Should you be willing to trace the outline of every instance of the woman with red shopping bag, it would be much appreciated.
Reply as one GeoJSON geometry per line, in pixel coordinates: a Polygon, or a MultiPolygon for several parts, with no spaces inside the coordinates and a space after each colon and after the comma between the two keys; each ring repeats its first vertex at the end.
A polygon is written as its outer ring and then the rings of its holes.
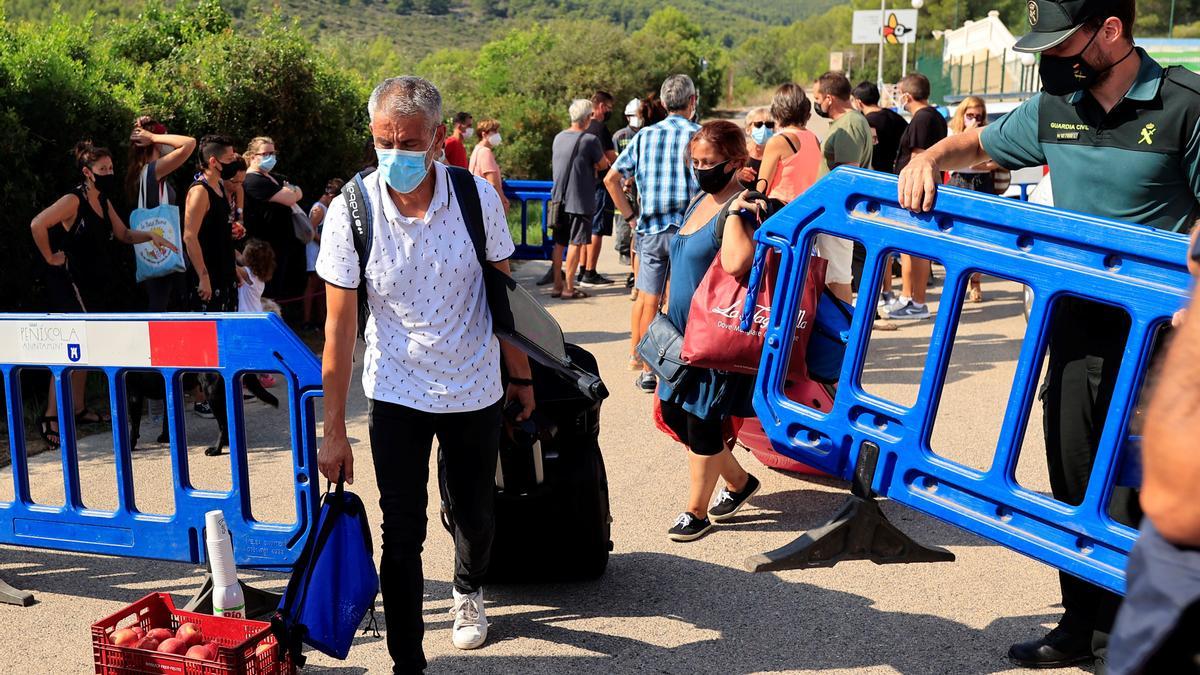
{"type": "MultiPolygon", "coordinates": [[[[689,449],[690,488],[687,507],[667,533],[672,540],[683,542],[697,539],[712,529],[712,524],[732,517],[760,487],[759,481],[743,469],[733,455],[729,423],[731,416],[752,416],[751,393],[754,377],[696,367],[677,391],[660,378],[658,392],[662,423],[689,449]],[[718,481],[725,479],[717,499],[709,505],[718,481]]],[[[734,276],[745,275],[752,267],[754,248],[752,224],[736,214],[757,208],[739,199],[740,187],[734,176],[748,161],[743,130],[729,121],[712,121],[702,126],[688,145],[691,164],[703,193],[688,209],[683,224],[670,245],[670,279],[667,318],[681,332],[687,327],[692,297],[718,254],[724,271],[734,276]]]]}

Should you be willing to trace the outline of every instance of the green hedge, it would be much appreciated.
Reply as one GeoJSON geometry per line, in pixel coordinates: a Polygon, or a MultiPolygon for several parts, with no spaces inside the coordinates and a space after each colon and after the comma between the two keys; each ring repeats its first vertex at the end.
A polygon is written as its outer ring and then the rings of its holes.
{"type": "MultiPolygon", "coordinates": [[[[0,311],[41,310],[40,272],[43,266],[27,229],[34,215],[79,181],[70,150],[85,137],[112,149],[120,176],[127,166],[128,139],[133,119],[140,114],[154,115],[174,131],[197,137],[216,132],[229,134],[241,145],[255,135],[271,135],[279,146],[279,168],[312,195],[331,177],[344,176],[360,165],[363,145],[366,141],[366,82],[352,71],[339,72],[300,30],[274,16],[263,20],[253,34],[239,34],[217,0],[204,0],[167,9],[158,2],[149,3],[136,21],[113,23],[108,31],[96,31],[93,16],[79,22],[60,17],[47,24],[13,23],[0,16],[0,141],[0,202],[3,206],[0,243],[0,311]]],[[[184,184],[192,172],[180,170],[175,176],[184,184]]]]}

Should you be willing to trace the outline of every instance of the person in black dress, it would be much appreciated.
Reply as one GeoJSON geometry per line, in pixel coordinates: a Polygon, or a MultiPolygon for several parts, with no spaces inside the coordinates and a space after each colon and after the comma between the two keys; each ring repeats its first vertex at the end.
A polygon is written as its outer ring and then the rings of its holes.
{"type": "Polygon", "coordinates": [[[211,135],[203,138],[200,143],[201,174],[188,189],[184,217],[184,243],[190,265],[189,270],[192,289],[190,306],[193,310],[210,312],[237,311],[237,282],[235,250],[230,219],[231,207],[224,180],[232,179],[238,173],[237,158],[232,141],[225,136],[211,135]]]}
{"type": "Polygon", "coordinates": [[[295,237],[292,218],[292,207],[302,199],[302,190],[275,173],[277,155],[274,141],[267,137],[257,137],[251,140],[243,157],[247,162],[248,170],[244,183],[244,224],[248,236],[265,241],[272,246],[277,262],[277,272],[263,293],[267,297],[278,299],[301,294],[305,283],[304,245],[295,237]]]}
{"type": "MultiPolygon", "coordinates": [[[[127,245],[151,241],[160,248],[178,249],[155,233],[129,230],[111,201],[121,190],[121,182],[115,174],[111,152],[87,141],[77,144],[74,154],[84,181],[36,216],[31,223],[32,238],[48,266],[45,275],[48,311],[60,313],[89,313],[122,310],[123,288],[129,280],[117,278],[116,267],[110,257],[110,242],[115,240],[127,245]]],[[[86,371],[76,370],[72,372],[73,413],[77,424],[107,422],[110,416],[86,408],[84,399],[86,371]]],[[[52,380],[44,416],[39,420],[41,436],[50,446],[57,447],[59,443],[56,391],[52,380]]]]}

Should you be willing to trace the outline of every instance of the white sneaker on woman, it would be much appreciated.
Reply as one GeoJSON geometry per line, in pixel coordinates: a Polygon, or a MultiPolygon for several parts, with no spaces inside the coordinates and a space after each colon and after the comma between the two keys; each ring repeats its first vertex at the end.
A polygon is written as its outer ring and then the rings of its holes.
{"type": "Polygon", "coordinates": [[[484,605],[482,589],[470,594],[462,594],[454,588],[453,595],[453,606],[450,612],[454,617],[452,636],[453,645],[459,649],[466,650],[479,648],[486,642],[488,627],[484,605]]]}

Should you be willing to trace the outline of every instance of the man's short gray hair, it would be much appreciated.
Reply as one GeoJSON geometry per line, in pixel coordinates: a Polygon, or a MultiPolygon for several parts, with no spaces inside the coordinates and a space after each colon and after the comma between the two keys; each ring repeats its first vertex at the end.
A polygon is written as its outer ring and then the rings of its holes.
{"type": "Polygon", "coordinates": [[[668,77],[663,83],[660,90],[660,98],[668,112],[679,112],[684,110],[688,107],[689,99],[697,94],[696,88],[691,78],[684,74],[676,74],[668,77]]]}
{"type": "Polygon", "coordinates": [[[580,126],[586,126],[589,122],[593,114],[594,108],[592,102],[588,99],[574,99],[570,105],[569,112],[570,119],[572,123],[580,126]]]}
{"type": "Polygon", "coordinates": [[[380,113],[389,118],[421,115],[426,118],[428,127],[433,128],[442,121],[442,101],[440,93],[434,85],[424,78],[413,76],[401,76],[386,79],[373,90],[368,102],[368,113],[372,123],[380,113]]]}

